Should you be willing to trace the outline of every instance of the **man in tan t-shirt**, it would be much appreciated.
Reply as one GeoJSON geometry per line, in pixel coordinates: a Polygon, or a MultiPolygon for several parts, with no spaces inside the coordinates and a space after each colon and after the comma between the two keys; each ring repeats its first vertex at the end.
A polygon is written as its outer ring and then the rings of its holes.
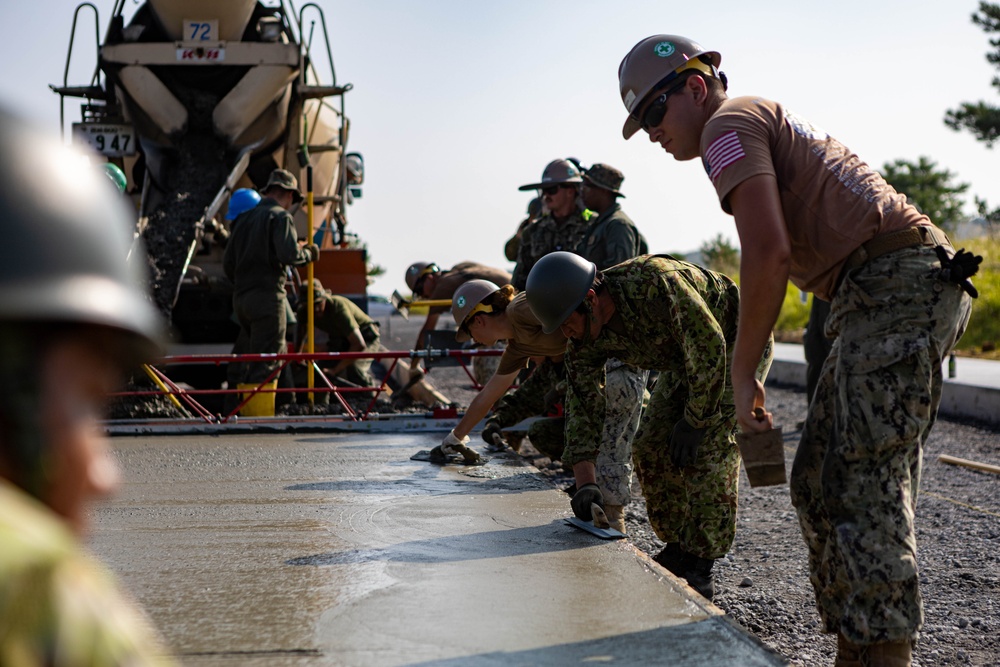
{"type": "Polygon", "coordinates": [[[917,578],[914,517],[922,445],[934,420],[940,399],[942,362],[964,330],[975,289],[968,280],[978,265],[974,256],[955,252],[943,233],[843,144],[776,102],[756,97],[728,99],[720,54],[679,35],[653,35],[634,46],[619,66],[620,94],[629,114],[622,132],[626,140],[640,129],[678,161],[700,158],[725,211],[733,215],[741,241],[741,303],[731,371],[738,422],[744,432],[762,432],[773,426],[771,413],[755,420],[753,408],[765,406],[765,391],[753,374],[780,310],[788,281],[833,303],[826,331],[838,336],[822,371],[792,470],[791,490],[810,555],[810,571],[825,632],[838,633],[838,664],[907,665],[923,617],[917,578]]]}
{"type": "MultiPolygon", "coordinates": [[[[443,271],[434,262],[417,262],[408,267],[405,277],[408,286],[416,297],[429,300],[450,300],[459,286],[470,280],[487,280],[499,285],[510,284],[511,274],[505,271],[473,262],[467,261],[455,265],[447,271],[443,271]]],[[[434,330],[442,313],[449,310],[449,306],[430,307],[425,323],[418,334],[414,349],[423,349],[429,331],[434,330]]]]}

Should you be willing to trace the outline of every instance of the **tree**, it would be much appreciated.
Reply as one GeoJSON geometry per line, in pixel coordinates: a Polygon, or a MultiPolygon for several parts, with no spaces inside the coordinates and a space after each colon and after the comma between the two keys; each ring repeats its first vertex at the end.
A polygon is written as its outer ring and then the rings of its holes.
{"type": "Polygon", "coordinates": [[[953,230],[958,223],[965,219],[962,209],[964,200],[961,196],[970,186],[966,183],[953,183],[954,174],[947,170],[937,170],[937,163],[922,155],[916,163],[898,159],[883,166],[882,175],[898,192],[905,194],[914,205],[937,225],[946,230],[953,230]]]}
{"type": "MultiPolygon", "coordinates": [[[[974,103],[962,103],[959,109],[947,111],[944,121],[946,125],[957,131],[966,130],[973,134],[977,140],[984,142],[990,149],[1000,137],[1000,108],[982,101],[974,103]]],[[[1000,35],[1000,5],[986,2],[980,2],[978,12],[972,14],[971,19],[973,23],[979,26],[989,35],[1000,35]]],[[[986,54],[986,60],[995,67],[1000,68],[1000,38],[993,38],[988,41],[994,50],[986,54]]],[[[992,86],[1000,91],[1000,77],[994,77],[991,82],[992,86]]]]}
{"type": "Polygon", "coordinates": [[[710,270],[734,277],[739,274],[740,260],[739,251],[730,244],[728,240],[720,232],[716,237],[704,243],[700,248],[701,259],[710,270]]]}

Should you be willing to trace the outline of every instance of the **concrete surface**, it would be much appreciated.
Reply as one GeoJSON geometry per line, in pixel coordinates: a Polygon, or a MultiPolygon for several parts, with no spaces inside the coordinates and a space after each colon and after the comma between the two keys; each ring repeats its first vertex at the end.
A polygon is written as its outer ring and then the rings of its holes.
{"type": "MultiPolygon", "coordinates": [[[[1000,424],[1000,361],[963,357],[956,357],[956,376],[949,379],[947,363],[943,369],[945,383],[942,391],[941,414],[959,418],[974,419],[993,424],[1000,424]]],[[[803,345],[777,343],[775,347],[775,357],[768,377],[769,381],[800,387],[806,387],[806,369],[803,345]]]]}
{"type": "Polygon", "coordinates": [[[112,440],[127,482],[115,499],[96,512],[92,548],[115,569],[150,614],[185,665],[323,665],[571,665],[595,663],[630,665],[777,665],[785,663],[679,581],[624,541],[602,541],[561,522],[569,514],[568,498],[517,457],[498,455],[484,467],[441,467],[409,460],[409,455],[438,443],[440,434],[335,434],[119,437],[112,440]]]}

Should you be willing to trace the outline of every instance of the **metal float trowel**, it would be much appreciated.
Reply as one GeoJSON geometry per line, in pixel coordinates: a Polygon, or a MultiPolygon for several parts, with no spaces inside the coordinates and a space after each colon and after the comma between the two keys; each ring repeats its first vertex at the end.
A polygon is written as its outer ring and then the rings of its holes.
{"type": "Polygon", "coordinates": [[[593,521],[589,522],[574,516],[565,519],[566,523],[580,529],[606,540],[617,539],[621,539],[626,536],[617,530],[611,528],[610,523],[603,508],[599,505],[595,503],[591,505],[593,521]]]}

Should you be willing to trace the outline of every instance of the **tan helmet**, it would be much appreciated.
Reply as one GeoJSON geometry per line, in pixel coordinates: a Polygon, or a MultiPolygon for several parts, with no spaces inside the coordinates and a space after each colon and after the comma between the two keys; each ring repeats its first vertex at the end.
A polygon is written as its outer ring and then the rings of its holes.
{"type": "Polygon", "coordinates": [[[410,265],[406,271],[405,280],[407,285],[410,290],[416,292],[416,287],[421,278],[428,274],[440,272],[440,268],[436,263],[430,262],[417,262],[410,265]]]}
{"type": "Polygon", "coordinates": [[[487,280],[474,279],[466,282],[459,286],[452,298],[452,314],[458,329],[456,333],[456,339],[461,342],[470,340],[469,334],[463,330],[463,326],[470,317],[480,312],[488,313],[492,312],[492,307],[482,302],[500,289],[495,283],[487,280]]]}
{"type": "Polygon", "coordinates": [[[697,43],[685,37],[675,35],[659,34],[646,38],[634,46],[621,62],[618,73],[621,98],[629,114],[623,129],[623,136],[627,140],[640,129],[640,122],[637,116],[650,93],[663,89],[684,70],[696,69],[707,75],[719,78],[718,68],[721,63],[721,55],[715,51],[706,51],[697,43]]]}
{"type": "Polygon", "coordinates": [[[565,159],[557,159],[549,163],[543,171],[541,182],[524,185],[518,188],[519,191],[535,190],[566,183],[582,183],[582,176],[580,170],[572,161],[565,159]]]}

